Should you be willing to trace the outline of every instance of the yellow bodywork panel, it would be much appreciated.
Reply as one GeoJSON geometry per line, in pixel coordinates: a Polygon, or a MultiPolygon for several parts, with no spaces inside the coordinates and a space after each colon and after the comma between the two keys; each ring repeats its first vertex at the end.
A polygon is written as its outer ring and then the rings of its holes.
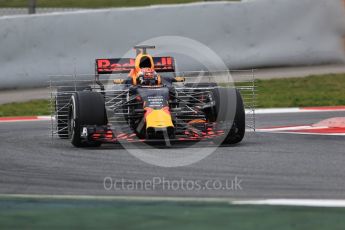
{"type": "Polygon", "coordinates": [[[161,128],[174,127],[172,120],[171,115],[162,109],[158,109],[160,110],[152,110],[146,117],[146,128],[161,128]]]}

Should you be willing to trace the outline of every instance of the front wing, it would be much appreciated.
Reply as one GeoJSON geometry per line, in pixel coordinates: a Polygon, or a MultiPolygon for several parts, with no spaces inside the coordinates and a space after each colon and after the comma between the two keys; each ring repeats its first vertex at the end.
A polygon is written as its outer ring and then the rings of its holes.
{"type": "MultiPolygon", "coordinates": [[[[116,143],[129,142],[133,143],[138,142],[164,142],[169,140],[169,142],[192,141],[211,141],[215,138],[225,136],[229,131],[229,129],[220,129],[219,125],[215,123],[204,123],[204,129],[200,130],[201,129],[191,128],[186,130],[182,133],[176,134],[174,138],[160,139],[140,139],[135,132],[127,132],[117,131],[116,128],[109,126],[86,126],[82,127],[80,137],[86,141],[95,141],[105,143],[116,143]]],[[[221,126],[224,127],[224,125],[221,126]]]]}

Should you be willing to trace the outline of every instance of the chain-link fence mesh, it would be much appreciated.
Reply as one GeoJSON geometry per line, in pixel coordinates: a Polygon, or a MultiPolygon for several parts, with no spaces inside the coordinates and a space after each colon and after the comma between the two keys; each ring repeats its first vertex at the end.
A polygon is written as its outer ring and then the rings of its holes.
{"type": "MultiPolygon", "coordinates": [[[[0,8],[0,16],[20,15],[24,15],[29,14],[29,9],[27,8],[0,8]]],[[[37,14],[46,13],[61,12],[65,12],[72,11],[83,10],[80,8],[35,8],[35,13],[37,14]]]]}
{"type": "MultiPolygon", "coordinates": [[[[50,1],[44,0],[0,0],[0,17],[3,16],[19,15],[47,13],[58,12],[72,11],[79,10],[78,8],[78,7],[73,6],[64,1],[56,0],[48,0],[50,1]]],[[[85,1],[83,0],[79,0],[80,2],[85,1]]],[[[84,7],[79,7],[79,8],[83,8],[84,7]]]]}

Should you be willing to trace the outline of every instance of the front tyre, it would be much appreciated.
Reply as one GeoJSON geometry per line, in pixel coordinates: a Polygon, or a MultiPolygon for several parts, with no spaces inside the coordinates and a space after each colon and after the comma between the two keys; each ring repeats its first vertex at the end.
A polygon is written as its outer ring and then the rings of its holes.
{"type": "Polygon", "coordinates": [[[63,139],[67,139],[69,138],[68,131],[69,133],[68,124],[68,120],[70,100],[74,92],[79,91],[87,90],[91,90],[90,86],[85,86],[82,85],[78,86],[61,86],[57,88],[57,92],[55,104],[56,106],[55,110],[56,110],[57,132],[59,138],[63,139]]]}
{"type": "Polygon", "coordinates": [[[245,110],[244,108],[242,96],[238,90],[236,90],[236,111],[234,120],[233,125],[230,131],[226,137],[223,142],[223,144],[236,144],[242,141],[244,137],[245,133],[245,110]]]}
{"type": "Polygon", "coordinates": [[[228,130],[226,137],[222,137],[218,139],[214,139],[216,143],[225,144],[236,144],[242,141],[244,137],[245,133],[245,111],[242,97],[240,93],[237,89],[231,88],[216,88],[213,94],[215,103],[216,103],[213,113],[213,118],[215,118],[216,122],[220,124],[232,124],[230,130],[228,130]]]}
{"type": "Polygon", "coordinates": [[[104,98],[102,94],[96,92],[86,91],[78,92],[72,95],[71,100],[68,125],[69,129],[69,136],[71,140],[72,145],[76,147],[99,147],[101,144],[101,142],[91,141],[81,139],[81,133],[83,126],[92,125],[100,125],[98,126],[106,125],[106,119],[104,98]]]}

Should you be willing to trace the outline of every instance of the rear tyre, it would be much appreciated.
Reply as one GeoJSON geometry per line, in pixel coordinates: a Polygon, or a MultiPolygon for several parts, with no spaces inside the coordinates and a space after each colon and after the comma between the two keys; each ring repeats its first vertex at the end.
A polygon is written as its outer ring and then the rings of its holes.
{"type": "Polygon", "coordinates": [[[241,142],[245,134],[245,112],[242,97],[240,93],[237,89],[231,88],[216,88],[213,94],[216,104],[212,113],[213,114],[212,118],[218,123],[230,127],[230,131],[228,127],[227,130],[228,132],[225,138],[220,139],[216,138],[215,141],[216,143],[225,144],[235,144],[241,142]]]}
{"type": "Polygon", "coordinates": [[[90,125],[97,125],[101,126],[107,124],[106,120],[106,116],[104,98],[102,94],[96,92],[86,91],[78,92],[72,95],[71,100],[69,114],[69,120],[68,124],[69,128],[69,136],[71,139],[71,143],[76,147],[99,147],[101,144],[101,142],[91,141],[81,139],[81,133],[83,126],[90,125]]]}
{"type": "Polygon", "coordinates": [[[68,133],[68,121],[70,100],[73,93],[77,91],[81,91],[90,89],[90,87],[88,86],[61,86],[57,88],[56,107],[56,112],[57,130],[58,136],[62,139],[67,139],[69,138],[68,133]]]}

